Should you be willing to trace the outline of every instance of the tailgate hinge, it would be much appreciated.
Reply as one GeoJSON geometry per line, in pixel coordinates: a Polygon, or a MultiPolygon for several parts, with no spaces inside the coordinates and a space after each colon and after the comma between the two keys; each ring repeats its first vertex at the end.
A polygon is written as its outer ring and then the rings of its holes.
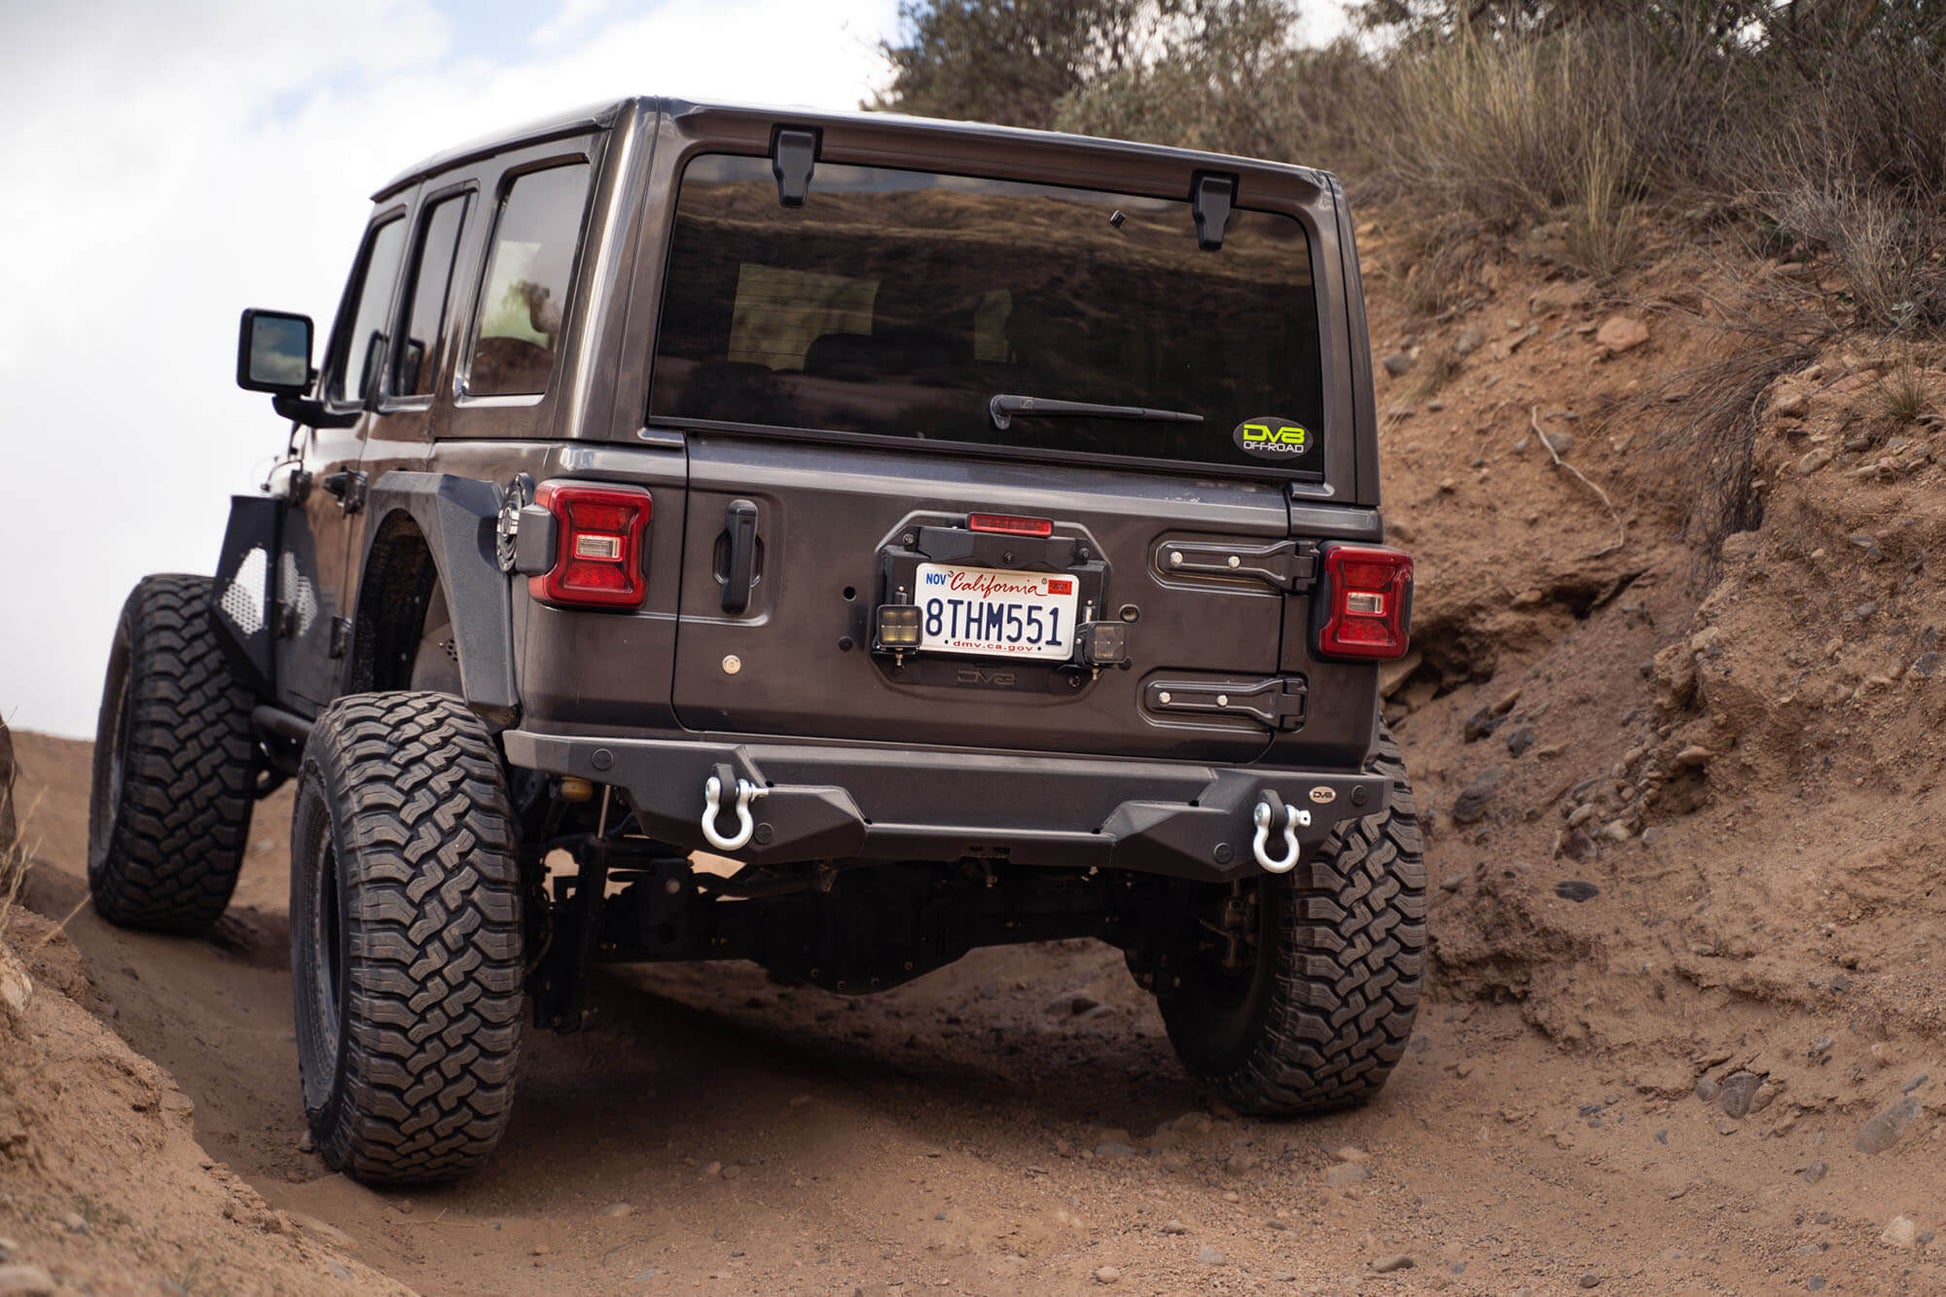
{"type": "Polygon", "coordinates": [[[1157,572],[1167,576],[1259,581],[1282,591],[1303,591],[1310,587],[1316,576],[1318,547],[1315,541],[1288,539],[1268,541],[1193,539],[1164,536],[1156,548],[1154,559],[1157,572]]]}
{"type": "Polygon", "coordinates": [[[1277,731],[1296,731],[1303,727],[1309,686],[1303,677],[1278,677],[1254,680],[1151,680],[1144,688],[1144,707],[1157,714],[1237,715],[1249,716],[1277,731]]]}

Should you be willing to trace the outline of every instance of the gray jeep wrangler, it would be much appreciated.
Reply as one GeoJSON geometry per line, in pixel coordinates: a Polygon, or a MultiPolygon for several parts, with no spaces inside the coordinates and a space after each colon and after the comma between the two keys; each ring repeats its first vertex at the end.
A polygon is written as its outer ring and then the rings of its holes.
{"type": "Polygon", "coordinates": [[[1314,1113],[1370,1097],[1403,1052],[1426,953],[1422,846],[1404,768],[1378,717],[1378,664],[1406,653],[1412,562],[1382,541],[1370,357],[1349,214],[1334,177],[1299,167],[1052,134],[868,115],[816,115],[641,98],[560,117],[436,156],[381,187],[319,365],[305,316],[244,312],[236,377],[291,422],[289,452],[259,495],[235,498],[215,577],[148,577],[124,606],[99,712],[89,882],[106,919],[159,932],[199,933],[223,912],[241,865],[253,800],[295,778],[290,941],[304,1104],[327,1163],[373,1183],[441,1179],[479,1166],[509,1121],[524,1005],[542,1027],[576,1030],[596,963],[736,959],[845,995],[897,985],[986,945],[1093,936],[1122,950],[1190,1071],[1244,1113],[1314,1113]]]}

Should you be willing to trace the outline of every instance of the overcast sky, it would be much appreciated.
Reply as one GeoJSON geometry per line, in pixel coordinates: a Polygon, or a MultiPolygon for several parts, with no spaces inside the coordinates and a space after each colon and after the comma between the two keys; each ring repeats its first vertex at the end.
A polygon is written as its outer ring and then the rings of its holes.
{"type": "Polygon", "coordinates": [[[78,5],[0,3],[0,395],[0,711],[12,726],[90,737],[115,618],[128,589],[145,573],[213,571],[231,494],[254,490],[286,440],[266,398],[233,387],[236,315],[250,305],[305,311],[327,328],[375,187],[420,157],[498,128],[571,107],[642,92],[843,109],[855,107],[884,76],[875,46],[895,26],[897,0],[338,0],[325,5],[252,0],[96,0],[78,5]]]}

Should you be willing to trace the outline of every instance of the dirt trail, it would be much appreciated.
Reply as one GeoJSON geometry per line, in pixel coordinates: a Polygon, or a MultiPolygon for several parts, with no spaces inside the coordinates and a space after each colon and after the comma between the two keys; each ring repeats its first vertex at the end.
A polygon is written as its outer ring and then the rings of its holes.
{"type": "MultiPolygon", "coordinates": [[[[743,966],[707,966],[601,979],[593,1027],[576,1038],[529,1032],[513,1133],[483,1176],[450,1189],[379,1194],[327,1173],[300,1143],[286,958],[282,798],[262,809],[236,906],[206,943],[147,937],[108,928],[83,908],[67,925],[116,1029],[195,1099],[197,1138],[265,1198],[362,1262],[425,1293],[1015,1293],[1095,1290],[1105,1266],[1132,1292],[1572,1292],[1592,1278],[1610,1292],[1770,1292],[1825,1277],[1830,1292],[1928,1291],[1940,1275],[1874,1243],[1890,1201],[1841,1155],[1850,1134],[1807,1129],[1791,1141],[1724,1138],[1712,1109],[1609,1058],[1572,1057],[1531,1029],[1513,1007],[1436,1000],[1384,1101],[1365,1111],[1304,1123],[1261,1123],[1210,1113],[1174,1064],[1153,1012],[1109,951],[1080,943],[981,953],[946,971],[868,1001],[773,988],[743,966]],[[1828,1158],[1831,1172],[1814,1186],[1795,1173],[1811,1155],[1828,1158]]],[[[65,914],[81,899],[87,745],[22,735],[20,760],[42,843],[32,903],[65,914]]]]}

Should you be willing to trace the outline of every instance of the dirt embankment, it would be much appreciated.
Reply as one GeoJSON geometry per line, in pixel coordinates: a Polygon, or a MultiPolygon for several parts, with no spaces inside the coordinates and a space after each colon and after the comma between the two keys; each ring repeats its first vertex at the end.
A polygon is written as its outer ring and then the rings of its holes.
{"type": "Polygon", "coordinates": [[[194,1099],[162,1068],[111,1030],[119,1010],[91,981],[80,950],[45,916],[12,907],[15,866],[29,859],[43,822],[71,829],[77,808],[67,777],[52,791],[32,773],[54,773],[30,756],[19,843],[11,837],[12,749],[0,724],[0,1294],[22,1297],[68,1291],[101,1294],[302,1292],[325,1286],[356,1295],[404,1291],[355,1259],[321,1222],[301,1221],[270,1207],[242,1176],[212,1158],[197,1141],[194,1099]]]}
{"type": "MultiPolygon", "coordinates": [[[[1432,816],[1435,982],[1411,1051],[1379,1104],[1302,1124],[1237,1121],[1188,1084],[1114,952],[1078,943],[989,953],[868,1001],[777,989],[741,966],[666,969],[600,979],[598,1016],[581,1037],[529,1034],[513,1134],[482,1177],[434,1192],[376,1193],[329,1175],[304,1148],[289,1027],[283,801],[264,805],[233,912],[207,943],[151,939],[108,929],[83,910],[35,955],[50,986],[0,1054],[0,1230],[64,1285],[201,1292],[183,1267],[206,1252],[231,1290],[334,1291],[378,1282],[357,1261],[426,1293],[873,1292],[1566,1293],[1936,1292],[1946,1288],[1933,1234],[1946,1222],[1938,940],[1943,596],[1928,566],[1940,543],[1946,377],[1866,348],[1772,343],[1784,376],[1727,364],[1749,286],[1798,271],[1713,264],[1685,249],[1607,295],[1554,277],[1544,242],[1476,267],[1468,305],[1439,320],[1409,319],[1372,276],[1389,520],[1420,560],[1417,655],[1393,674],[1388,706],[1432,816]],[[1723,434],[1721,392],[1733,388],[1754,442],[1723,434]],[[79,1234],[60,1223],[86,1199],[108,1214],[79,1234]]],[[[63,915],[84,895],[86,746],[26,736],[21,757],[41,843],[31,902],[63,915]]],[[[1371,261],[1389,260],[1381,221],[1363,236],[1371,261]]]]}
{"type": "Polygon", "coordinates": [[[355,1247],[320,1225],[271,1208],[240,1173],[212,1158],[197,1139],[194,1101],[167,1071],[135,1051],[112,1030],[114,1008],[90,986],[79,951],[40,916],[18,916],[0,940],[23,952],[34,990],[23,1014],[0,1007],[0,1236],[0,1294],[66,1291],[114,1293],[301,1292],[325,1288],[364,1295],[405,1291],[354,1258],[355,1247]]]}

